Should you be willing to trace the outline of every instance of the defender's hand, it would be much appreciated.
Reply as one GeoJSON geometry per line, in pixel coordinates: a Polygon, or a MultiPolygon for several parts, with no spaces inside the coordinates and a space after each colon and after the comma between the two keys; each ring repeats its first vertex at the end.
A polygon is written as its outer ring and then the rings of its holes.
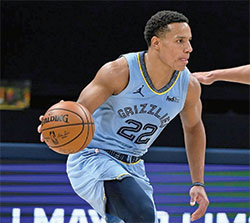
{"type": "Polygon", "coordinates": [[[190,190],[189,194],[190,194],[191,199],[190,200],[190,205],[193,206],[194,206],[196,202],[197,202],[199,206],[197,210],[193,213],[191,217],[191,221],[194,221],[202,217],[205,213],[209,204],[209,201],[205,191],[204,187],[200,186],[193,186],[190,190]]]}
{"type": "Polygon", "coordinates": [[[209,71],[210,72],[198,72],[192,73],[198,80],[199,82],[203,84],[208,85],[212,84],[215,80],[215,76],[214,73],[209,71]]]}

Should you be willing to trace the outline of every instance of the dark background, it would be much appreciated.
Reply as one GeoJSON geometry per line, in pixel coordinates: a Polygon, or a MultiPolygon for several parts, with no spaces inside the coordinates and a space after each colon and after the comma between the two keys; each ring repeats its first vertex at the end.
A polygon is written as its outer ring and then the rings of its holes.
{"type": "MultiPolygon", "coordinates": [[[[43,1],[1,1],[1,79],[14,80],[12,79],[24,80],[28,79],[32,81],[31,98],[31,108],[21,111],[1,111],[1,142],[39,142],[39,136],[36,131],[39,115],[44,113],[51,105],[61,100],[76,100],[81,91],[92,79],[99,68],[105,63],[116,58],[121,54],[133,51],[139,51],[147,48],[143,35],[144,27],[148,19],[157,11],[167,9],[182,12],[189,18],[193,36],[192,45],[194,49],[188,67],[192,71],[202,71],[220,68],[226,68],[243,65],[249,63],[249,1],[104,1],[43,1]]],[[[203,118],[207,134],[207,147],[214,147],[249,148],[249,86],[233,83],[217,82],[210,86],[202,86],[203,118]]],[[[180,120],[177,116],[166,128],[154,144],[156,146],[184,146],[180,120]]]]}

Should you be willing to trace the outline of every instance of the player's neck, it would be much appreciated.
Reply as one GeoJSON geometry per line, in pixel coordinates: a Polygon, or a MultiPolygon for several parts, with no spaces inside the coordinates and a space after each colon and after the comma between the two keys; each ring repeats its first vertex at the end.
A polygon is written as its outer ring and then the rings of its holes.
{"type": "Polygon", "coordinates": [[[173,74],[174,74],[175,70],[171,69],[171,68],[160,61],[157,57],[157,55],[154,55],[154,52],[147,51],[149,52],[145,53],[144,58],[145,63],[148,74],[155,88],[159,90],[160,89],[166,85],[171,79],[173,74]]]}

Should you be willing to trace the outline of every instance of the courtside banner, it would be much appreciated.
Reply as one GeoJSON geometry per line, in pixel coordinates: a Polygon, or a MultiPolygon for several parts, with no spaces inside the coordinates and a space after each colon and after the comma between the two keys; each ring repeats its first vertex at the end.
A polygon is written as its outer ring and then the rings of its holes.
{"type": "MultiPolygon", "coordinates": [[[[65,164],[58,163],[26,162],[11,163],[1,164],[1,198],[0,223],[103,223],[105,222],[86,202],[76,195],[71,186],[67,177],[65,164]]],[[[205,216],[196,222],[199,223],[250,223],[250,213],[249,209],[250,205],[249,169],[249,165],[215,165],[207,164],[205,180],[206,184],[206,188],[210,201],[210,205],[205,216]]],[[[158,214],[159,223],[190,223],[190,217],[197,207],[190,207],[188,191],[189,192],[191,181],[187,164],[145,163],[147,174],[154,189],[154,197],[158,214]]]]}

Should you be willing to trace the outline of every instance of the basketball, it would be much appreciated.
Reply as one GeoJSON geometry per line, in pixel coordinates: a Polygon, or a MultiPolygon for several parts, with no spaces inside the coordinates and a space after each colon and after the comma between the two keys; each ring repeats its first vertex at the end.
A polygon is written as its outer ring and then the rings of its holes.
{"type": "Polygon", "coordinates": [[[93,137],[95,127],[93,118],[91,114],[87,108],[76,102],[70,101],[63,101],[56,104],[49,108],[45,114],[42,122],[41,131],[43,137],[45,142],[49,148],[60,154],[72,154],[78,152],[87,147],[93,137]]]}

